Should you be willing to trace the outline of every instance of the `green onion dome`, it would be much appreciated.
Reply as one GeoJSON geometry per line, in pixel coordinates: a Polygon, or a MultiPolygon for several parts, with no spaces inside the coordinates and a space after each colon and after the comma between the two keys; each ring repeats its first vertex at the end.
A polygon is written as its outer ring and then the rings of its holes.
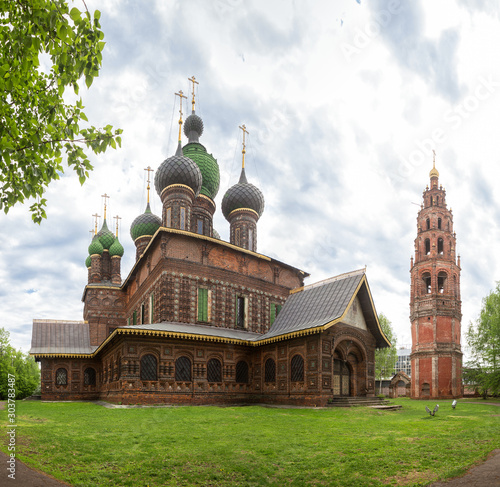
{"type": "Polygon", "coordinates": [[[200,169],[202,177],[202,185],[200,193],[214,200],[218,192],[220,183],[220,176],[219,167],[216,159],[212,155],[207,153],[206,148],[200,143],[191,141],[183,147],[183,154],[194,161],[200,169]]]}
{"type": "Polygon", "coordinates": [[[155,188],[160,197],[163,190],[167,187],[174,184],[181,184],[190,187],[194,192],[196,197],[200,193],[202,182],[202,175],[200,169],[194,161],[182,154],[182,149],[180,141],[175,155],[165,160],[160,166],[156,172],[155,177],[155,188]]]}
{"type": "Polygon", "coordinates": [[[161,225],[161,219],[152,213],[148,202],[145,212],[137,217],[133,222],[130,229],[130,235],[134,241],[138,238],[144,236],[152,236],[158,229],[161,225]]]}
{"type": "Polygon", "coordinates": [[[104,249],[97,234],[93,237],[93,239],[91,243],[88,248],[89,256],[97,254],[102,255],[104,249]]]}
{"type": "Polygon", "coordinates": [[[118,237],[116,237],[115,240],[109,249],[109,254],[111,257],[116,256],[122,257],[124,253],[124,249],[120,242],[119,241],[118,237]]]}
{"type": "Polygon", "coordinates": [[[264,197],[259,188],[247,182],[244,168],[243,167],[240,177],[239,182],[227,190],[222,201],[222,211],[226,219],[228,219],[231,212],[237,209],[250,209],[255,211],[260,217],[264,210],[264,197]]]}
{"type": "Polygon", "coordinates": [[[96,235],[99,239],[99,240],[103,247],[103,249],[108,250],[114,242],[115,238],[115,236],[112,231],[109,230],[107,226],[106,220],[105,218],[101,229],[96,235]]]}
{"type": "Polygon", "coordinates": [[[90,255],[86,258],[85,263],[86,267],[89,268],[91,267],[91,257],[90,255]]]}

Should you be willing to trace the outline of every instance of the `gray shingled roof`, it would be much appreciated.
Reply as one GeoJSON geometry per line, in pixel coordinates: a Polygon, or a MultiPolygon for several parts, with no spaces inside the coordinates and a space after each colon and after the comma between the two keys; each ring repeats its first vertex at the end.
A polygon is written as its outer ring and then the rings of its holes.
{"type": "Polygon", "coordinates": [[[321,283],[315,284],[291,295],[287,300],[271,328],[261,339],[265,339],[312,328],[319,327],[339,318],[343,315],[364,275],[362,271],[361,272],[343,275],[321,283]]]}
{"type": "Polygon", "coordinates": [[[214,337],[250,341],[254,341],[258,339],[263,335],[260,334],[241,330],[222,328],[204,325],[200,325],[189,323],[166,322],[155,324],[150,324],[138,325],[123,327],[127,329],[131,329],[157,331],[164,331],[176,333],[185,333],[203,336],[210,336],[214,337]]]}
{"type": "Polygon", "coordinates": [[[84,322],[47,320],[34,320],[32,334],[31,354],[92,354],[98,347],[90,345],[89,324],[84,322]]]}

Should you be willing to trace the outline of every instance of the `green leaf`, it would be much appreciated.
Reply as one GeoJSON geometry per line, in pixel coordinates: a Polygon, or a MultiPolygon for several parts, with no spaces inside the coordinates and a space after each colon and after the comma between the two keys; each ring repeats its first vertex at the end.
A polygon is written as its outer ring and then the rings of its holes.
{"type": "Polygon", "coordinates": [[[81,12],[75,7],[73,7],[70,12],[70,18],[75,22],[79,21],[81,17],[81,12]]]}

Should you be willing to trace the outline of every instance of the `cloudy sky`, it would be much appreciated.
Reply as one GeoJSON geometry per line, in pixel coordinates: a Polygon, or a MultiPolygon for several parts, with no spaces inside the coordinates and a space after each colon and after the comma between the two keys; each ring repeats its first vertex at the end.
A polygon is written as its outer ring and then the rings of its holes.
{"type": "MultiPolygon", "coordinates": [[[[432,164],[432,148],[437,152],[436,164],[453,213],[462,265],[463,332],[478,315],[482,300],[500,278],[500,193],[494,190],[500,179],[500,65],[500,8],[493,3],[479,0],[421,2],[346,0],[340,1],[186,0],[166,1],[85,0],[90,11],[100,8],[106,43],[100,76],[82,96],[90,122],[97,126],[112,125],[123,129],[123,148],[92,158],[96,169],[82,188],[70,170],[48,190],[48,219],[39,226],[32,224],[27,203],[2,216],[0,263],[0,325],[9,329],[13,346],[29,351],[33,318],[82,320],[82,293],[87,280],[86,259],[93,213],[103,214],[102,193],[110,195],[108,216],[121,216],[119,235],[126,252],[122,262],[122,278],[126,277],[134,261],[135,249],[129,234],[130,223],[146,208],[146,166],[156,167],[175,151],[178,113],[174,92],[189,91],[188,77],[195,76],[198,81],[197,112],[204,120],[205,132],[200,140],[217,159],[222,173],[214,226],[226,241],[230,230],[219,209],[223,193],[237,181],[241,163],[241,123],[249,129],[246,165],[248,179],[263,190],[267,206],[258,226],[258,251],[310,272],[309,283],[365,266],[377,310],[389,316],[400,344],[410,344],[409,301],[409,269],[416,230],[416,217],[432,164]]],[[[152,193],[152,211],[161,216],[160,197],[152,193]]]]}

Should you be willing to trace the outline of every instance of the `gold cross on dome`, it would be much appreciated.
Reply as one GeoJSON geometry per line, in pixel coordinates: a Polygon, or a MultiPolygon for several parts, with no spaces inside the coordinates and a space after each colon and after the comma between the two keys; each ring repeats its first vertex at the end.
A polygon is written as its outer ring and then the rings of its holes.
{"type": "Polygon", "coordinates": [[[94,235],[97,234],[97,228],[98,224],[97,221],[99,217],[100,219],[100,215],[99,215],[96,213],[91,216],[95,218],[95,226],[94,235]]]}
{"type": "Polygon", "coordinates": [[[147,203],[149,204],[150,185],[150,172],[154,172],[154,171],[149,165],[148,167],[144,169],[144,170],[148,172],[147,181],[147,203]]]}
{"type": "Polygon", "coordinates": [[[240,125],[239,127],[243,132],[242,152],[242,167],[244,170],[245,164],[245,157],[246,149],[245,138],[245,134],[249,134],[249,133],[246,129],[246,127],[244,123],[241,127],[240,125]]]}
{"type": "Polygon", "coordinates": [[[106,194],[100,196],[104,198],[104,220],[106,220],[106,216],[107,200],[111,197],[106,194]]]}
{"type": "Polygon", "coordinates": [[[182,90],[181,90],[177,93],[174,94],[177,96],[179,96],[180,100],[180,107],[179,114],[180,112],[179,127],[179,136],[178,140],[180,143],[181,139],[181,135],[182,119],[183,112],[182,111],[182,100],[183,98],[187,99],[188,98],[184,95],[182,90]]]}
{"type": "Polygon", "coordinates": [[[116,237],[118,237],[118,224],[120,219],[123,219],[117,215],[118,216],[113,217],[113,219],[116,219],[116,237]]]}
{"type": "Polygon", "coordinates": [[[192,77],[187,79],[192,82],[192,110],[194,113],[195,109],[195,84],[199,84],[198,80],[197,82],[196,80],[194,74],[192,77]]]}

